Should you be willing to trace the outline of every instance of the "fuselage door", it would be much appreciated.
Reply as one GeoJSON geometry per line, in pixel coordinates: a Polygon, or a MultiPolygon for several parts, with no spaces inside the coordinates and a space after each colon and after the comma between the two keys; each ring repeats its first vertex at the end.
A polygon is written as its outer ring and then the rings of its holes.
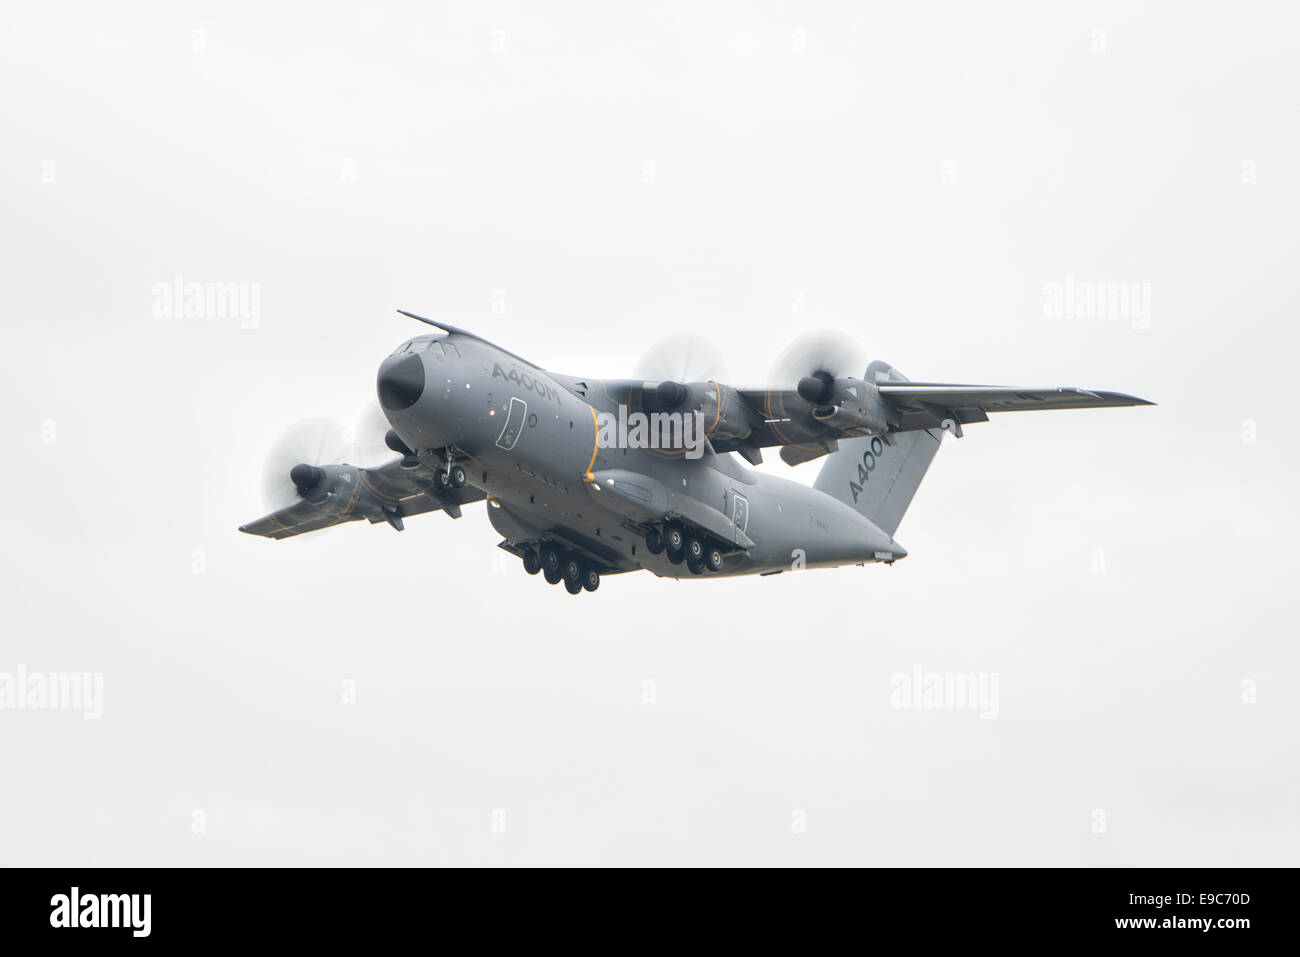
{"type": "Polygon", "coordinates": [[[747,531],[748,513],[748,502],[745,497],[733,489],[732,495],[733,501],[733,523],[738,530],[742,532],[747,531]]]}
{"type": "Polygon", "coordinates": [[[494,444],[503,449],[509,451],[514,447],[527,417],[527,402],[519,397],[511,397],[508,413],[500,435],[494,444]]]}

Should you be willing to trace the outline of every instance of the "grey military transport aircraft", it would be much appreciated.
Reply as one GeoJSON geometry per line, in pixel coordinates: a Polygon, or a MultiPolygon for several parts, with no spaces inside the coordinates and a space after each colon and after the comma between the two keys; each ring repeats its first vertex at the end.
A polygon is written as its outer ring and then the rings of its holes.
{"type": "Polygon", "coordinates": [[[406,518],[436,510],[458,519],[464,506],[486,500],[489,520],[503,538],[498,546],[520,558],[525,571],[576,594],[597,589],[602,576],[643,569],[665,578],[778,573],[786,569],[894,562],[908,553],[893,537],[944,436],[997,412],[1152,405],[1128,394],[1070,388],[1023,388],[911,382],[885,361],[870,362],[861,378],[837,369],[824,353],[791,372],[790,382],[748,390],[713,381],[581,378],[549,372],[465,329],[402,311],[438,331],[405,341],[378,367],[377,388],[391,461],[375,468],[328,461],[299,461],[272,476],[293,486],[283,507],[239,529],[277,540],[360,519],[402,530],[406,518]],[[812,487],[752,469],[772,446],[789,465],[826,457],[812,487]]]}

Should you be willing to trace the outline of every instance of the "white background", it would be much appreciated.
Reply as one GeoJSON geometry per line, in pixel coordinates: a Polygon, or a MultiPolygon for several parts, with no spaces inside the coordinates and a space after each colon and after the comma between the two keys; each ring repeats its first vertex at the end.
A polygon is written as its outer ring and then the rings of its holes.
{"type": "Polygon", "coordinates": [[[1290,3],[881,4],[11,4],[0,39],[0,314],[4,321],[5,546],[0,668],[104,674],[104,718],[63,711],[0,711],[0,864],[1297,864],[1295,449],[1300,20],[1290,3]],[[261,514],[261,466],[278,433],[299,417],[354,415],[370,397],[378,361],[421,327],[393,314],[398,306],[463,324],[558,372],[626,376],[650,342],[666,333],[701,331],[726,348],[733,379],[760,380],[784,345],[807,328],[840,328],[915,379],[1117,389],[1156,400],[1154,408],[1000,416],[945,444],[897,536],[912,554],[898,565],[678,584],[629,574],[576,599],[521,573],[478,508],[410,520],[405,534],[361,524],[281,543],[238,534],[236,526],[261,514]],[[998,674],[999,715],[892,708],[891,676],[923,670],[998,674]],[[259,322],[155,317],[153,288],[175,278],[260,284],[259,322]],[[1044,288],[1067,280],[1149,283],[1151,321],[1050,318],[1044,288]]]}

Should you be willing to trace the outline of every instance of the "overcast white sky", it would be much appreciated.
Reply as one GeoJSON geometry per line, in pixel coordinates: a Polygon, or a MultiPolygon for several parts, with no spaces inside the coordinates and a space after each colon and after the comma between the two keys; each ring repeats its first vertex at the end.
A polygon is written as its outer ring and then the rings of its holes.
{"type": "Polygon", "coordinates": [[[0,864],[1298,864],[1295,447],[1300,126],[1300,10],[1288,3],[875,4],[173,4],[10,4],[0,36],[0,248],[7,445],[0,670],[103,674],[103,718],[58,710],[0,710],[0,864]],[[702,330],[723,347],[734,379],[760,380],[784,345],[807,328],[839,328],[916,379],[1118,389],[1158,401],[1156,408],[998,416],[943,447],[897,537],[912,553],[898,565],[704,583],[621,575],[577,600],[524,575],[478,509],[410,520],[405,534],[359,524],[281,544],[236,533],[259,513],[262,462],[279,433],[302,416],[353,416],[370,396],[379,359],[421,327],[393,315],[398,307],[449,318],[559,372],[621,376],[660,335],[702,330]],[[893,708],[891,679],[914,670],[997,675],[998,715],[893,708]],[[257,321],[155,316],[154,286],[177,278],[258,289],[257,321]],[[1100,282],[1133,283],[1151,297],[1147,317],[1053,315],[1049,289],[1100,282]]]}

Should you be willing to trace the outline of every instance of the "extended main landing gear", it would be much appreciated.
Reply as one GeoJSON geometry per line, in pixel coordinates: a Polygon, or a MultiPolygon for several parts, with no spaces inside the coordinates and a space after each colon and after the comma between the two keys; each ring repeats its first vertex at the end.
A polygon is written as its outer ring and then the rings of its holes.
{"type": "Polygon", "coordinates": [[[546,542],[539,549],[527,551],[523,558],[524,570],[531,575],[541,571],[549,584],[557,584],[563,582],[567,591],[575,595],[583,591],[594,592],[599,587],[600,579],[599,570],[576,553],[563,549],[551,542],[546,542]]]}
{"type": "Polygon", "coordinates": [[[664,524],[662,529],[652,527],[645,535],[646,548],[653,555],[665,554],[669,561],[675,564],[685,563],[692,574],[703,574],[706,570],[713,573],[719,572],[724,564],[724,554],[721,545],[707,536],[688,534],[682,523],[671,521],[664,524]]]}

